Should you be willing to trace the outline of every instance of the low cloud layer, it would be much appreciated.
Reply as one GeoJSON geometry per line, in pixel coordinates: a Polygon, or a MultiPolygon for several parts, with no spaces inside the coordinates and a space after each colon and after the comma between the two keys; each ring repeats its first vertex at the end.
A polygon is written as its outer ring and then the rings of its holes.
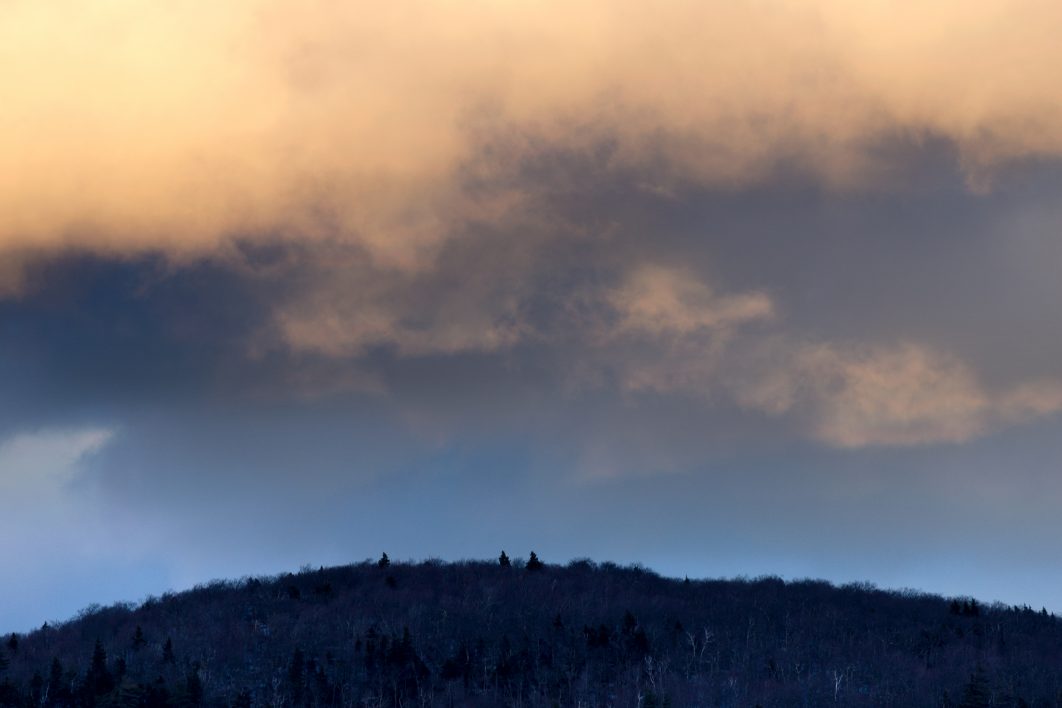
{"type": "Polygon", "coordinates": [[[1001,427],[1062,411],[1062,380],[1024,382],[998,392],[989,391],[963,360],[915,343],[869,346],[826,341],[809,342],[768,326],[752,330],[739,326],[769,319],[775,307],[767,296],[755,293],[712,297],[709,288],[681,272],[651,266],[637,271],[611,301],[619,318],[609,331],[606,362],[615,367],[623,386],[629,390],[714,398],[726,394],[741,406],[773,416],[795,416],[818,441],[843,449],[877,445],[900,446],[964,442],[1001,427]],[[649,345],[637,341],[648,336],[649,345]]]}
{"type": "Polygon", "coordinates": [[[789,363],[760,371],[750,386],[736,391],[739,402],[778,416],[802,409],[808,413],[810,432],[821,441],[840,448],[856,448],[871,445],[900,446],[965,442],[1001,427],[1024,422],[1062,410],[1062,381],[1048,381],[1023,385],[997,393],[988,391],[964,361],[914,344],[875,349],[822,344],[793,347],[783,355],[789,363]]]}
{"type": "MultiPolygon", "coordinates": [[[[572,280],[553,302],[543,290],[542,273],[519,257],[520,267],[510,271],[502,262],[480,272],[440,269],[418,274],[383,273],[366,266],[327,268],[284,303],[257,343],[342,362],[342,371],[360,370],[374,350],[417,359],[477,355],[519,360],[530,347],[544,348],[560,358],[551,374],[577,390],[612,388],[631,395],[649,394],[699,399],[710,405],[737,405],[758,415],[789,420],[799,432],[831,447],[909,446],[962,443],[1000,429],[1062,411],[1062,377],[1038,378],[1019,373],[1008,383],[988,384],[959,353],[911,340],[870,343],[843,338],[812,337],[791,325],[766,291],[723,292],[691,268],[621,260],[606,268],[599,258],[596,276],[572,280]]],[[[331,380],[334,387],[383,392],[387,386],[370,376],[331,380]]],[[[328,391],[329,377],[318,384],[328,391]]]]}

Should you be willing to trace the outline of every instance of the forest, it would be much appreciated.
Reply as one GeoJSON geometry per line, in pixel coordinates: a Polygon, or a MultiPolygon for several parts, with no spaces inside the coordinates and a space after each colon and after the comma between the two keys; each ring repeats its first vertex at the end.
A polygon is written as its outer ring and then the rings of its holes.
{"type": "Polygon", "coordinates": [[[578,560],[555,566],[531,553],[526,560],[503,554],[493,561],[393,563],[387,556],[349,565],[211,583],[135,603],[88,607],[74,618],[26,633],[5,635],[0,646],[0,708],[150,708],[214,706],[230,708],[304,708],[500,706],[596,708],[690,706],[1062,706],[1062,622],[1048,611],[855,584],[839,586],[816,580],[665,578],[643,567],[578,560]]]}

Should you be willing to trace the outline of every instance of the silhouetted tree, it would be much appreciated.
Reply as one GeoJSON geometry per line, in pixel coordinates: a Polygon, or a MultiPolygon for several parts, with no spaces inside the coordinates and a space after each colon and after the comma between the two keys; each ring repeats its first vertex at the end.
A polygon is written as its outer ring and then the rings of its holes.
{"type": "Polygon", "coordinates": [[[202,682],[199,676],[199,666],[196,664],[186,678],[186,687],[189,703],[193,706],[201,706],[203,702],[203,697],[204,691],[202,682]]]}
{"type": "Polygon", "coordinates": [[[145,703],[147,693],[143,687],[134,681],[128,678],[120,682],[112,698],[115,708],[141,708],[145,703]]]}
{"type": "Polygon", "coordinates": [[[176,659],[173,647],[172,639],[168,637],[164,645],[162,661],[169,664],[176,664],[176,659]]]}
{"type": "Polygon", "coordinates": [[[30,690],[29,697],[29,701],[32,706],[41,706],[44,702],[44,692],[45,682],[39,671],[35,671],[29,683],[30,690]]]}
{"type": "Polygon", "coordinates": [[[54,657],[50,666],[49,677],[47,686],[48,706],[66,705],[68,698],[68,690],[63,680],[63,670],[62,665],[58,657],[54,657]]]}
{"type": "Polygon", "coordinates": [[[305,684],[304,679],[305,657],[301,650],[297,646],[294,650],[288,670],[288,682],[293,704],[297,706],[302,704],[303,700],[303,693],[305,684]]]}
{"type": "Polygon", "coordinates": [[[101,641],[97,638],[93,652],[89,672],[86,678],[86,687],[90,690],[92,695],[101,696],[111,691],[114,687],[113,677],[107,666],[107,655],[101,641]]]}
{"type": "Polygon", "coordinates": [[[991,693],[987,677],[983,666],[978,665],[966,685],[963,692],[960,705],[961,708],[981,708],[991,706],[991,693]]]}
{"type": "Polygon", "coordinates": [[[499,557],[499,565],[506,568],[511,567],[511,561],[503,549],[499,557]]]}
{"type": "Polygon", "coordinates": [[[642,568],[583,562],[545,566],[536,555],[525,567],[551,571],[547,575],[498,573],[501,556],[488,562],[393,564],[390,571],[378,571],[375,562],[210,585],[131,606],[92,609],[71,622],[20,635],[17,656],[0,635],[0,654],[10,665],[0,678],[0,708],[303,708],[520,705],[526,708],[561,706],[733,706],[892,705],[922,708],[993,705],[1008,708],[1054,706],[1062,688],[1062,620],[1022,606],[978,605],[959,597],[957,615],[951,599],[811,581],[666,579],[642,568]],[[293,603],[285,591],[292,585],[312,590],[293,603]],[[136,650],[141,643],[158,647],[155,662],[136,650]],[[396,579],[402,593],[393,593],[386,578],[396,579]],[[174,635],[183,655],[176,661],[174,635]]]}
{"type": "Polygon", "coordinates": [[[534,551],[532,551],[527,562],[526,567],[527,571],[538,571],[542,569],[544,565],[539,559],[534,551]]]}
{"type": "Polygon", "coordinates": [[[385,551],[381,556],[377,563],[377,567],[382,569],[390,566],[390,559],[385,551]]]}

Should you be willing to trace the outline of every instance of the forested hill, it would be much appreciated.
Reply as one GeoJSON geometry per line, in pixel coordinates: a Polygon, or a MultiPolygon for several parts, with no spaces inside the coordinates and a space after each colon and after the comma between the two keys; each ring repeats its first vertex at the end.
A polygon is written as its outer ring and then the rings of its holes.
{"type": "Polygon", "coordinates": [[[579,561],[561,567],[534,560],[411,564],[376,562],[211,584],[129,605],[90,608],[69,622],[5,639],[0,650],[0,706],[51,707],[264,706],[289,708],[347,706],[823,706],[1062,706],[1062,622],[1046,612],[910,593],[889,592],[862,585],[838,587],[819,581],[666,579],[642,568],[579,561]]]}

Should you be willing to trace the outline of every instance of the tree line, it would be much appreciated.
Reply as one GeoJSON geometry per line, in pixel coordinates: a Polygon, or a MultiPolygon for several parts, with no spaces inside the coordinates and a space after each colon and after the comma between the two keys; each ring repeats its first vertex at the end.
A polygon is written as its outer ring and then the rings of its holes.
{"type": "Polygon", "coordinates": [[[345,566],[218,582],[132,604],[90,607],[71,620],[5,639],[0,650],[0,708],[352,708],[356,706],[542,706],[662,708],[666,706],[1062,706],[1062,622],[1045,610],[980,603],[972,599],[886,591],[864,584],[837,587],[821,581],[784,582],[777,578],[698,580],[665,578],[643,568],[579,560],[563,565],[546,564],[532,552],[526,560],[501,553],[496,561],[398,563],[387,557],[345,566]]]}

